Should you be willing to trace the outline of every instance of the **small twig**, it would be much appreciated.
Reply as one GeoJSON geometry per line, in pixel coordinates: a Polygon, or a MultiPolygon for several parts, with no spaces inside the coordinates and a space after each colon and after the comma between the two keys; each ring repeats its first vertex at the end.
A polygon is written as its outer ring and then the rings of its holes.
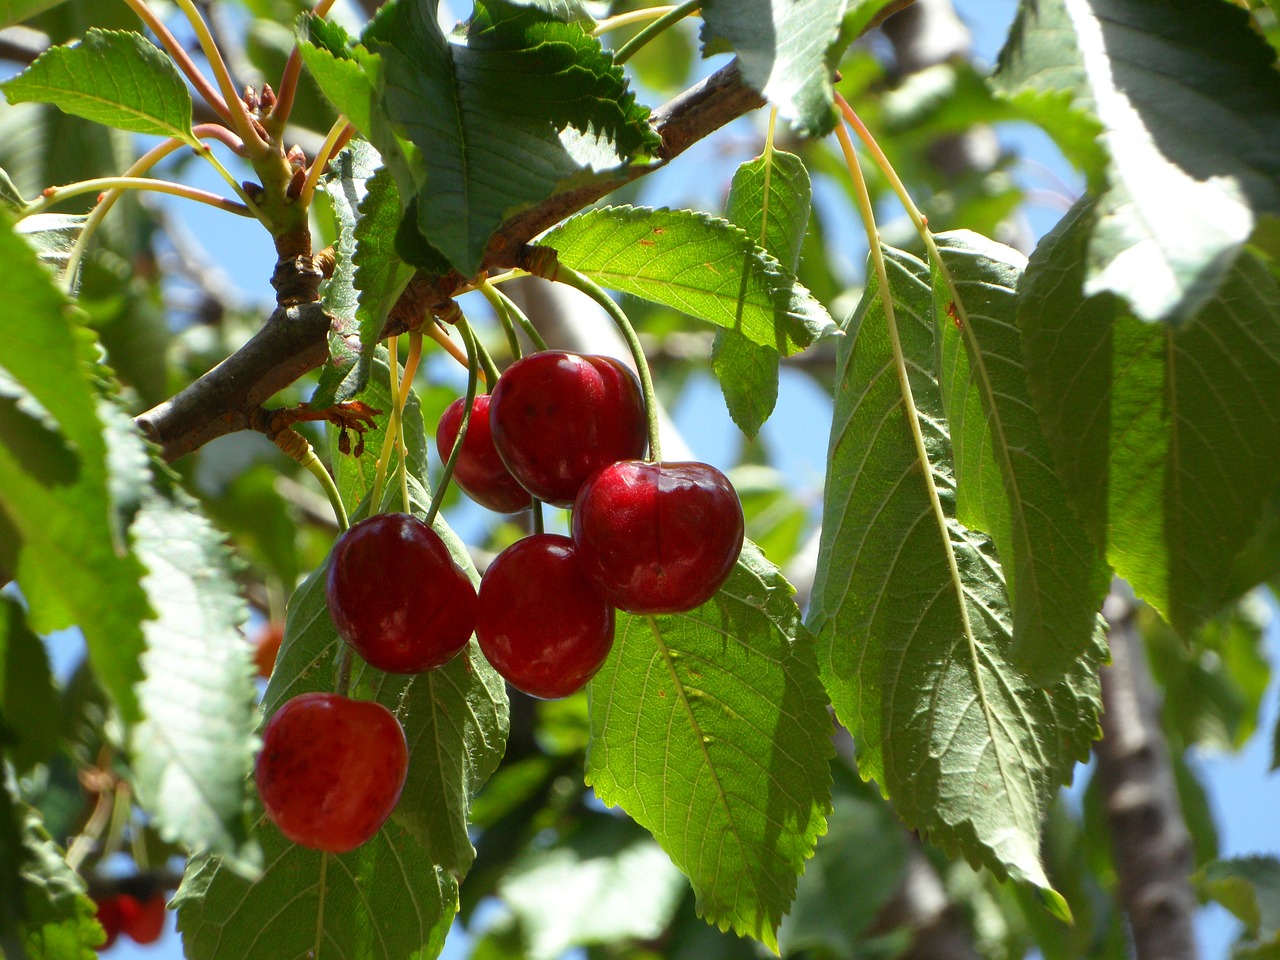
{"type": "MultiPolygon", "coordinates": [[[[277,96],[276,103],[268,117],[264,118],[264,125],[273,138],[278,141],[291,114],[296,95],[302,64],[300,48],[295,44],[288,57],[276,92],[277,96]]],[[[325,17],[334,4],[336,0],[318,0],[311,14],[316,17],[325,17]]]]}

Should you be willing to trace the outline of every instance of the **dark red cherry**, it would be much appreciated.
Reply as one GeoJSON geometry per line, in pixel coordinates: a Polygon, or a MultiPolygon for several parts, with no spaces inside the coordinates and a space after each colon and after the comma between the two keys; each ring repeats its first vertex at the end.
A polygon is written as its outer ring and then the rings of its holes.
{"type": "Polygon", "coordinates": [[[151,944],[159,939],[164,929],[166,914],[165,898],[163,893],[157,892],[144,899],[140,899],[126,895],[121,896],[122,931],[137,943],[143,945],[151,944]]]}
{"type": "Polygon", "coordinates": [[[112,947],[123,929],[123,915],[121,907],[121,900],[123,895],[111,895],[95,900],[97,920],[104,930],[107,939],[96,948],[99,952],[105,951],[112,947]]]}
{"type": "Polygon", "coordinates": [[[695,462],[648,463],[632,459],[610,465],[591,477],[581,489],[573,510],[572,537],[583,569],[593,586],[610,604],[632,613],[671,613],[693,609],[708,600],[725,583],[741,551],[744,533],[743,512],[735,490],[722,472],[707,464],[695,462]]]}
{"type": "Polygon", "coordinates": [[[288,839],[309,848],[337,853],[353,850],[373,837],[395,809],[407,776],[408,752],[404,731],[394,715],[377,702],[352,700],[334,693],[305,693],[286,702],[274,715],[263,731],[263,746],[255,767],[256,785],[266,813],[288,839]]]}
{"type": "Polygon", "coordinates": [[[475,627],[476,591],[465,573],[456,565],[441,538],[422,521],[407,514],[380,514],[354,524],[334,545],[327,577],[327,604],[338,633],[371,665],[386,672],[413,673],[440,667],[465,647],[475,627]]]}
{"type": "Polygon", "coordinates": [[[584,356],[558,351],[545,351],[522,358],[504,372],[493,390],[490,412],[493,442],[508,470],[535,497],[558,506],[569,507],[586,478],[608,463],[642,456],[646,446],[646,420],[641,392],[636,376],[619,360],[602,356],[584,356]]]}
{"type": "MultiPolygon", "coordinates": [[[[514,513],[531,507],[531,496],[507,470],[494,445],[489,421],[490,395],[479,395],[474,398],[471,416],[462,449],[455,464],[453,478],[472,499],[489,509],[501,513],[514,513]]],[[[451,455],[459,433],[465,407],[465,398],[459,398],[447,407],[437,426],[436,440],[441,460],[447,460],[451,455]]]]}
{"type": "Polygon", "coordinates": [[[285,629],[283,621],[266,621],[256,629],[251,639],[254,647],[254,659],[259,677],[269,679],[274,667],[284,636],[285,629]]]}
{"type": "Polygon", "coordinates": [[[490,565],[482,579],[476,630],[478,644],[491,665],[515,688],[542,699],[562,698],[581,688],[599,670],[610,650],[614,639],[615,613],[595,592],[584,577],[570,538],[551,534],[539,534],[522,539],[503,551],[490,565]]]}

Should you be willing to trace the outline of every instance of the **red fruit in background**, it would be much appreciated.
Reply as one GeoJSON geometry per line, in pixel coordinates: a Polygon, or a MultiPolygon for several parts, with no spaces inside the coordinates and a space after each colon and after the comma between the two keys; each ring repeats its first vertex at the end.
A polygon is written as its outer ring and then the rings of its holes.
{"type": "MultiPolygon", "coordinates": [[[[471,416],[462,449],[455,464],[453,478],[467,495],[490,510],[501,513],[512,513],[530,508],[531,496],[508,471],[493,443],[489,419],[490,395],[481,395],[474,398],[471,416]]],[[[436,432],[436,440],[441,460],[447,460],[451,454],[459,433],[465,407],[465,396],[450,404],[441,417],[436,432]]]]}
{"type": "Polygon", "coordinates": [[[745,533],[741,503],[728,479],[717,468],[698,462],[649,463],[633,460],[613,464],[596,473],[583,487],[574,506],[572,526],[573,541],[584,572],[597,591],[612,605],[632,613],[671,613],[693,609],[708,600],[725,583],[740,553],[745,533]]]}
{"type": "Polygon", "coordinates": [[[407,776],[408,752],[404,732],[395,715],[377,702],[352,700],[334,693],[307,693],[289,700],[278,710],[264,729],[262,750],[255,766],[256,787],[268,816],[290,840],[310,848],[339,854],[351,850],[372,838],[395,809],[407,776]]]}
{"type": "Polygon", "coordinates": [[[570,507],[582,483],[595,471],[615,461],[643,456],[646,445],[647,423],[638,379],[621,361],[605,356],[584,356],[558,351],[543,351],[518,360],[503,373],[493,391],[489,410],[493,441],[509,472],[535,497],[558,506],[570,507]]]}
{"type": "Polygon", "coordinates": [[[380,514],[356,523],[339,538],[332,552],[327,578],[327,605],[338,632],[369,664],[381,670],[398,673],[414,673],[442,666],[466,645],[474,629],[477,592],[464,572],[456,565],[441,538],[422,521],[407,514],[380,514]]]}
{"type": "Polygon", "coordinates": [[[269,679],[275,664],[284,635],[284,623],[276,621],[269,621],[260,625],[251,639],[254,646],[254,658],[259,676],[264,679],[269,679]]]}
{"type": "Polygon", "coordinates": [[[113,895],[95,900],[97,920],[106,933],[106,939],[104,943],[96,948],[100,952],[108,949],[114,944],[123,928],[123,917],[120,903],[121,895],[113,895]]]}
{"type": "Polygon", "coordinates": [[[142,900],[126,895],[121,895],[122,931],[137,943],[144,945],[152,943],[159,939],[164,930],[166,915],[165,897],[163,893],[157,892],[142,900]]]}
{"type": "Polygon", "coordinates": [[[526,537],[506,549],[491,563],[482,580],[476,629],[478,645],[490,663],[511,685],[537,698],[552,699],[566,696],[581,688],[600,668],[613,645],[615,611],[597,595],[586,580],[569,538],[548,533],[526,537]]]}

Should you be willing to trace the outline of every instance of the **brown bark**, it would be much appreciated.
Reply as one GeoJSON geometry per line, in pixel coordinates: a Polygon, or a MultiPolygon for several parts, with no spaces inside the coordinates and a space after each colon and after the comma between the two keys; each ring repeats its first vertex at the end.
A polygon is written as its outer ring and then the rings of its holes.
{"type": "MultiPolygon", "coordinates": [[[[166,402],[139,416],[136,422],[170,460],[188,454],[214,438],[244,429],[255,429],[263,420],[260,403],[326,361],[328,321],[318,310],[291,309],[287,314],[277,310],[262,331],[232,356],[166,402]]],[[[483,270],[496,270],[518,265],[529,241],[544,230],[623,185],[661,167],[693,144],[737,117],[763,105],[763,99],[741,81],[735,61],[656,110],[651,120],[662,141],[659,160],[651,164],[633,166],[612,177],[554,196],[508,220],[493,237],[484,257],[483,270]]],[[[456,273],[441,277],[419,274],[413,279],[389,315],[383,337],[406,331],[434,307],[442,307],[467,279],[456,273]]]]}
{"type": "Polygon", "coordinates": [[[1182,815],[1168,749],[1159,721],[1159,707],[1130,603],[1113,593],[1103,610],[1110,624],[1111,666],[1102,669],[1103,738],[1096,746],[1097,770],[1110,831],[1121,902],[1126,912],[1138,960],[1195,960],[1198,956],[1191,919],[1198,904],[1189,879],[1194,864],[1191,837],[1182,815]]]}

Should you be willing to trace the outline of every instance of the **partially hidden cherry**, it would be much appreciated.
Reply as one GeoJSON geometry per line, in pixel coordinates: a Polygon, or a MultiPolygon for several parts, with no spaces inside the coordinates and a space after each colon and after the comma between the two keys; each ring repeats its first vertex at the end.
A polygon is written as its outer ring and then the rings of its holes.
{"type": "Polygon", "coordinates": [[[637,614],[681,612],[697,607],[712,597],[729,577],[743,545],[744,519],[738,496],[724,474],[708,464],[695,462],[649,463],[631,459],[613,464],[596,473],[583,487],[573,509],[572,538],[584,572],[597,591],[615,607],[637,614]]]}
{"type": "Polygon", "coordinates": [[[441,538],[422,521],[406,513],[378,514],[352,525],[334,545],[327,577],[327,603],[337,631],[370,665],[387,672],[414,673],[439,667],[450,660],[466,645],[475,627],[476,589],[454,561],[441,538]]]}
{"type": "Polygon", "coordinates": [[[494,445],[510,473],[536,498],[565,508],[571,505],[582,483],[597,470],[615,461],[643,456],[646,445],[646,420],[640,387],[634,374],[618,359],[545,350],[515,362],[501,375],[493,391],[489,410],[494,445]]]}
{"type": "MultiPolygon", "coordinates": [[[[491,396],[486,394],[474,397],[471,416],[461,450],[455,463],[453,477],[461,489],[482,506],[499,513],[515,513],[531,506],[531,496],[508,471],[493,443],[489,415],[491,396]]],[[[447,407],[437,426],[436,440],[441,460],[447,460],[451,455],[460,430],[466,403],[464,398],[459,398],[447,407]]]]}
{"type": "Polygon", "coordinates": [[[121,907],[121,895],[111,895],[95,900],[97,920],[104,930],[107,939],[95,949],[101,952],[109,949],[116,941],[123,928],[123,919],[121,907]]]}
{"type": "Polygon", "coordinates": [[[165,898],[163,893],[157,891],[144,899],[140,899],[127,895],[121,895],[120,902],[122,921],[122,931],[136,942],[143,945],[152,943],[159,939],[164,929],[166,914],[165,898]]]}
{"type": "Polygon", "coordinates": [[[399,720],[386,708],[377,702],[352,700],[334,693],[306,693],[289,700],[276,712],[263,731],[263,745],[255,767],[256,786],[267,815],[291,841],[313,849],[337,853],[350,851],[374,837],[394,810],[406,780],[408,757],[407,743],[399,720]]]}
{"type": "Polygon", "coordinates": [[[524,538],[506,549],[490,564],[482,580],[476,630],[478,644],[488,661],[512,686],[537,698],[552,699],[564,697],[581,688],[600,668],[614,643],[615,611],[595,593],[584,576],[570,538],[551,534],[538,534],[524,538]]]}
{"type": "Polygon", "coordinates": [[[274,667],[284,636],[284,624],[279,621],[267,621],[260,625],[251,639],[254,646],[254,658],[258,674],[262,679],[269,679],[274,667]]]}

